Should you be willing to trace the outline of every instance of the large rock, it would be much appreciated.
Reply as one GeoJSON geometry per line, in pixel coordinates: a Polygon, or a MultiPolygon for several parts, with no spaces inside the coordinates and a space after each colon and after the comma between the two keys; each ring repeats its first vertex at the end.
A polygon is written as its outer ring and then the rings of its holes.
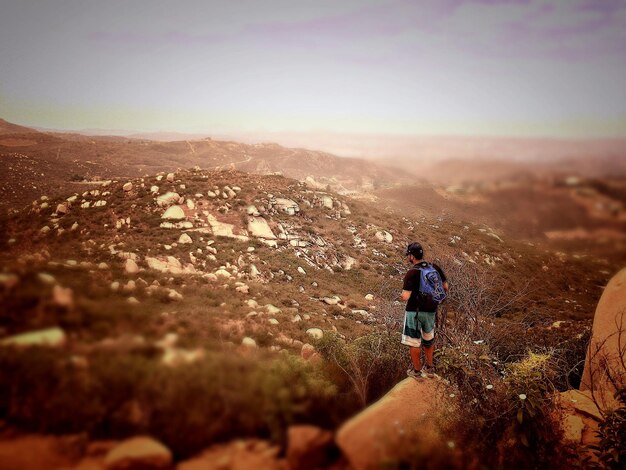
{"type": "Polygon", "coordinates": [[[104,465],[107,470],[132,470],[136,469],[147,470],[152,470],[167,469],[171,467],[173,458],[170,450],[159,442],[149,437],[143,436],[128,439],[109,451],[104,460],[104,465]]]}
{"type": "Polygon", "coordinates": [[[186,218],[185,214],[183,210],[180,206],[175,205],[168,208],[165,212],[161,217],[164,219],[173,220],[181,220],[186,218]]]}
{"type": "Polygon", "coordinates": [[[333,443],[333,436],[331,432],[311,425],[298,425],[296,426],[289,426],[287,434],[287,450],[286,455],[289,468],[295,470],[314,470],[318,468],[326,468],[332,457],[333,443]]]}
{"type": "MultiPolygon", "coordinates": [[[[156,201],[158,206],[163,207],[168,207],[174,204],[178,204],[180,202],[181,198],[179,194],[171,191],[157,197],[156,201]]],[[[152,191],[154,192],[158,192],[158,187],[152,187],[157,189],[152,191]]]]}
{"type": "Polygon", "coordinates": [[[251,217],[248,221],[248,230],[252,236],[259,238],[268,239],[276,239],[276,237],[269,226],[269,225],[265,219],[261,217],[251,217]]]}
{"type": "Polygon", "coordinates": [[[0,345],[5,346],[27,347],[36,346],[53,347],[53,348],[65,346],[66,341],[66,336],[64,331],[58,327],[34,331],[9,337],[0,341],[0,345]]]}
{"type": "Polygon", "coordinates": [[[355,470],[379,468],[385,460],[394,461],[406,456],[402,455],[402,448],[411,453],[417,450],[426,457],[434,453],[443,452],[442,448],[446,441],[440,434],[437,427],[437,414],[446,408],[443,402],[446,395],[443,383],[434,379],[417,380],[408,378],[398,384],[381,399],[345,423],[337,432],[336,441],[343,454],[355,470]],[[406,443],[411,443],[408,449],[406,443]]]}
{"type": "Polygon", "coordinates": [[[257,440],[237,440],[224,444],[219,444],[212,446],[201,454],[186,461],[181,462],[177,467],[178,470],[287,470],[287,466],[283,459],[279,458],[280,448],[265,441],[257,440]]]}
{"type": "Polygon", "coordinates": [[[602,409],[611,408],[617,405],[613,397],[616,390],[614,381],[621,382],[623,387],[626,383],[626,371],[623,366],[624,357],[619,357],[624,354],[623,346],[626,342],[626,267],[613,277],[606,287],[597,305],[592,328],[592,336],[588,350],[582,379],[580,387],[581,391],[588,390],[593,391],[602,409]]]}

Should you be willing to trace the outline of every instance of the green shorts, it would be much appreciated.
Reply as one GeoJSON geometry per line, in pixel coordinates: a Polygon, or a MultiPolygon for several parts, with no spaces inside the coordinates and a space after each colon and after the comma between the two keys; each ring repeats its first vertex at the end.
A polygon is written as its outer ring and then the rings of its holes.
{"type": "Polygon", "coordinates": [[[435,321],[436,313],[434,312],[412,312],[406,311],[405,314],[404,325],[401,343],[413,347],[420,347],[422,338],[428,341],[434,338],[435,321]]]}

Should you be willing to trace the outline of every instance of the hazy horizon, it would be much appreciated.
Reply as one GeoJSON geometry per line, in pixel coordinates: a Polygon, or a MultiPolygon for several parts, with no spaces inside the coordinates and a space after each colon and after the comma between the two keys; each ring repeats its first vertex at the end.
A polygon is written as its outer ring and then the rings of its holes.
{"type": "Polygon", "coordinates": [[[481,136],[581,138],[626,137],[626,1],[464,0],[286,1],[255,2],[191,1],[81,2],[74,0],[47,2],[26,0],[2,5],[0,20],[0,103],[4,119],[24,125],[60,129],[135,129],[139,132],[174,132],[222,135],[312,133],[366,134],[413,136],[481,136]]]}

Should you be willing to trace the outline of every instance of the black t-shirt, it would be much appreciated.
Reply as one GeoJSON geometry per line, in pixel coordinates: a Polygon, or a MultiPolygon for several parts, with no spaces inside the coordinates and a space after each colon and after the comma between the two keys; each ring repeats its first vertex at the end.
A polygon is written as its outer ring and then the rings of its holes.
{"type": "MultiPolygon", "coordinates": [[[[403,283],[403,290],[411,291],[411,295],[408,301],[407,300],[406,310],[411,312],[416,311],[432,311],[432,307],[425,310],[422,309],[425,305],[420,305],[420,299],[418,295],[420,284],[420,273],[419,268],[428,266],[427,262],[421,261],[423,262],[416,263],[405,275],[403,283]]],[[[431,263],[441,277],[442,282],[446,282],[447,278],[442,270],[438,265],[431,263]]]]}

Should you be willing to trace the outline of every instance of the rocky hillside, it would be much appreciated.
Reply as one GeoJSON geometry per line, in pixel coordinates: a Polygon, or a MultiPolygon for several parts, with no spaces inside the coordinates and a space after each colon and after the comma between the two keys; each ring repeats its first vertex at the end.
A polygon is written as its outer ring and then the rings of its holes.
{"type": "MultiPolygon", "coordinates": [[[[479,352],[489,340],[506,359],[525,352],[528,347],[554,345],[567,352],[568,370],[580,360],[576,355],[610,268],[599,260],[589,260],[516,241],[484,224],[403,210],[321,189],[316,185],[277,175],[258,175],[234,171],[195,168],[145,177],[112,179],[76,185],[73,192],[61,195],[41,194],[26,207],[3,216],[0,262],[0,360],[11,394],[0,394],[0,414],[13,426],[55,432],[87,433],[91,437],[120,437],[147,431],[169,445],[176,457],[189,456],[215,442],[243,436],[270,437],[280,443],[293,423],[309,423],[333,429],[361,407],[345,374],[323,358],[334,357],[333,340],[356,346],[374,332],[386,335],[395,348],[404,306],[396,300],[400,290],[406,243],[416,239],[424,245],[428,258],[437,261],[449,275],[452,291],[446,310],[449,323],[472,321],[477,310],[488,319],[493,331],[476,330],[466,341],[479,352]]],[[[380,373],[383,378],[359,396],[368,403],[385,393],[405,373],[407,357],[403,353],[380,373]]],[[[484,353],[476,352],[468,357],[484,362],[484,353]]]]}

